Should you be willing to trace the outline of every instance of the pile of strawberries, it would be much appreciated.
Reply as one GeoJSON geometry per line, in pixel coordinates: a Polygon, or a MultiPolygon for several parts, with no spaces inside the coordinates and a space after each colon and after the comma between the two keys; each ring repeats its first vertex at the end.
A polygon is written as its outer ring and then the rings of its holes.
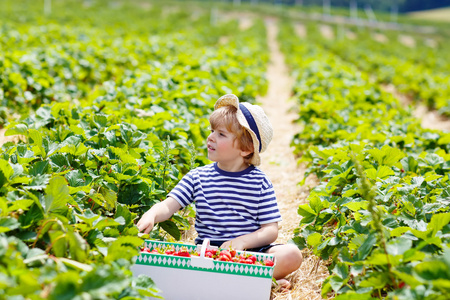
{"type": "MultiPolygon", "coordinates": [[[[265,259],[259,262],[254,254],[246,253],[237,254],[237,251],[231,248],[227,249],[207,248],[205,253],[205,257],[211,258],[215,260],[222,261],[256,265],[265,266],[273,266],[274,262],[269,259],[265,259]]],[[[155,248],[151,251],[147,246],[141,249],[142,252],[186,257],[197,256],[201,256],[196,250],[190,251],[185,247],[181,247],[180,250],[176,251],[173,245],[169,245],[164,248],[155,248]]]]}

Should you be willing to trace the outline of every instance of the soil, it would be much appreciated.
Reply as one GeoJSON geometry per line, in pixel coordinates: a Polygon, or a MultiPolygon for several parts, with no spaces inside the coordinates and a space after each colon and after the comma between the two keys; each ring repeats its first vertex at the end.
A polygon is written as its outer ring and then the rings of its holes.
{"type": "Polygon", "coordinates": [[[21,140],[21,137],[17,135],[9,136],[5,136],[6,129],[2,128],[1,130],[0,128],[0,147],[5,143],[10,141],[13,142],[17,143],[18,142],[21,140]]]}
{"type": "MultiPolygon", "coordinates": [[[[269,83],[267,95],[257,98],[272,124],[274,131],[274,136],[266,152],[261,154],[262,162],[260,167],[268,176],[273,183],[283,221],[279,223],[279,235],[277,243],[287,243],[293,236],[293,230],[299,226],[300,217],[297,213],[298,206],[305,202],[311,188],[316,185],[314,178],[307,178],[305,186],[298,185],[304,175],[304,167],[297,164],[297,160],[290,145],[293,136],[302,129],[293,122],[296,118],[296,114],[292,108],[294,104],[291,98],[293,80],[289,75],[289,71],[276,39],[278,28],[275,19],[266,19],[269,47],[271,55],[267,73],[269,83]]],[[[281,292],[274,289],[272,293],[272,299],[280,300],[291,299],[320,299],[321,282],[328,276],[328,271],[323,261],[312,255],[307,251],[303,251],[304,261],[299,269],[287,277],[292,286],[290,290],[281,292]]]]}
{"type": "Polygon", "coordinates": [[[331,40],[335,38],[335,36],[334,32],[333,27],[332,27],[328,25],[322,24],[320,27],[320,31],[323,37],[324,37],[331,40]]]}
{"type": "Polygon", "coordinates": [[[416,46],[416,41],[412,36],[401,34],[403,35],[399,35],[398,38],[399,42],[406,46],[411,48],[415,48],[416,46]]]}

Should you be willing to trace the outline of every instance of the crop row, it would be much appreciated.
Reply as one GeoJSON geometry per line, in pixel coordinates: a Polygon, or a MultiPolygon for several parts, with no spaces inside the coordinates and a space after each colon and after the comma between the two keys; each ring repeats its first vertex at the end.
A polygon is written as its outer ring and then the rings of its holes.
{"type": "MultiPolygon", "coordinates": [[[[0,88],[6,135],[20,135],[20,142],[3,144],[0,157],[0,298],[18,296],[33,298],[85,297],[88,293],[93,298],[138,298],[154,295],[156,291],[149,278],[133,278],[129,268],[143,242],[134,223],[138,216],[160,200],[189,169],[207,161],[204,151],[204,141],[208,133],[207,116],[219,95],[231,92],[248,101],[266,90],[265,68],[268,58],[263,21],[256,21],[253,27],[241,32],[236,21],[211,23],[209,13],[189,23],[193,31],[188,31],[179,24],[191,21],[189,12],[180,11],[158,21],[158,7],[153,7],[146,16],[141,10],[124,7],[126,14],[133,22],[117,21],[114,9],[107,6],[81,8],[72,3],[72,13],[63,7],[54,6],[49,22],[24,12],[25,22],[14,23],[22,18],[4,18],[1,28],[6,29],[1,39],[0,88]],[[96,14],[103,16],[98,22],[88,17],[96,14]]],[[[194,213],[190,208],[180,212],[151,233],[150,238],[180,239],[181,231],[190,227],[186,217],[194,213]]]]}
{"type": "Polygon", "coordinates": [[[297,134],[292,143],[302,157],[301,161],[308,165],[307,175],[315,174],[320,182],[310,193],[307,204],[300,205],[298,211],[302,218],[294,240],[300,247],[308,247],[317,255],[330,262],[329,267],[331,274],[323,284],[322,292],[324,296],[331,293],[338,299],[369,299],[383,297],[405,299],[445,299],[448,295],[450,242],[449,181],[450,162],[449,147],[450,135],[441,132],[422,129],[418,120],[411,117],[391,94],[385,92],[355,65],[344,60],[311,39],[287,39],[295,34],[290,24],[285,24],[279,38],[295,79],[294,90],[302,131],[297,134]]]}
{"type": "Polygon", "coordinates": [[[359,32],[356,40],[341,39],[331,40],[320,38],[320,34],[314,34],[317,30],[317,25],[312,24],[308,29],[312,32],[311,36],[316,37],[315,41],[328,49],[343,59],[350,62],[366,73],[370,74],[381,84],[393,84],[399,92],[406,94],[416,101],[424,101],[429,108],[436,109],[443,114],[449,115],[450,100],[450,60],[448,43],[443,41],[434,48],[418,44],[414,47],[409,47],[395,40],[387,43],[381,43],[374,40],[369,32],[359,32]]]}

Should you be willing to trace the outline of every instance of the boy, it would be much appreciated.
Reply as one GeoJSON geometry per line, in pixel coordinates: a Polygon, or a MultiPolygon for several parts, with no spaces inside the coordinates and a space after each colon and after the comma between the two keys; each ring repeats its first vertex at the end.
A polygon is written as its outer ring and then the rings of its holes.
{"type": "Polygon", "coordinates": [[[229,94],[219,98],[210,117],[211,133],[207,139],[208,158],[216,163],[190,170],[168,195],[165,200],[155,205],[143,215],[137,224],[139,230],[147,233],[151,231],[155,223],[169,219],[176,211],[194,202],[196,206],[196,218],[195,225],[198,235],[195,243],[200,244],[204,238],[209,238],[211,245],[227,248],[231,247],[237,250],[246,250],[256,252],[266,252],[274,255],[276,259],[274,277],[282,288],[290,288],[290,283],[284,278],[299,267],[302,261],[302,255],[299,249],[293,245],[272,244],[278,237],[278,223],[281,218],[272,184],[263,172],[257,167],[260,163],[260,153],[265,151],[272,138],[273,130],[267,117],[259,106],[240,102],[235,95],[229,94]]]}

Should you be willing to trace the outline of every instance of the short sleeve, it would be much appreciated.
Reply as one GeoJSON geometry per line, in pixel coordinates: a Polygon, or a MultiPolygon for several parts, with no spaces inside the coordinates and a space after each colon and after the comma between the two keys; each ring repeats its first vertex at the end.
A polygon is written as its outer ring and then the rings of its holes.
{"type": "Polygon", "coordinates": [[[278,222],[282,221],[280,212],[277,203],[275,192],[273,186],[271,182],[266,179],[263,185],[262,185],[260,201],[258,209],[258,223],[262,225],[262,224],[266,224],[271,223],[278,222]]]}
{"type": "Polygon", "coordinates": [[[194,185],[195,187],[194,181],[195,183],[193,171],[191,171],[185,175],[167,196],[167,197],[171,197],[175,199],[182,207],[185,207],[192,203],[194,199],[194,185]]]}

